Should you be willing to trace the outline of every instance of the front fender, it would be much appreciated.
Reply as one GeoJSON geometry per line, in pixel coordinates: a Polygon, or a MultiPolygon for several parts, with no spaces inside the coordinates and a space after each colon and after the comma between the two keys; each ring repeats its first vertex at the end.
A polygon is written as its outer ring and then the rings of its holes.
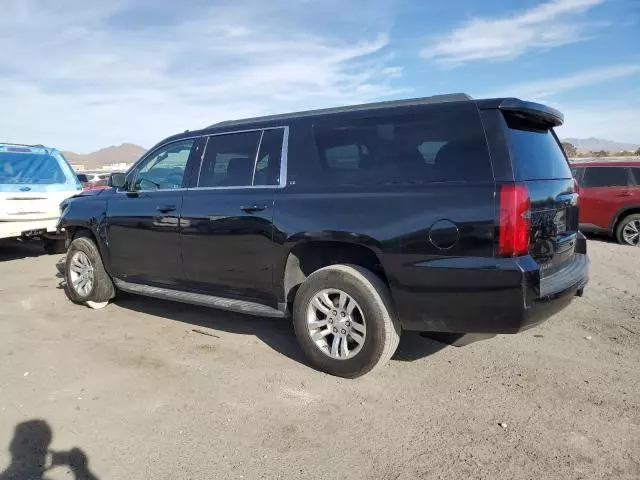
{"type": "Polygon", "coordinates": [[[61,214],[57,229],[67,231],[67,242],[71,241],[69,233],[77,231],[79,229],[85,229],[90,231],[94,237],[102,257],[105,267],[109,272],[109,255],[106,223],[107,213],[107,202],[106,198],[91,195],[93,196],[82,196],[71,198],[61,204],[61,214]]]}

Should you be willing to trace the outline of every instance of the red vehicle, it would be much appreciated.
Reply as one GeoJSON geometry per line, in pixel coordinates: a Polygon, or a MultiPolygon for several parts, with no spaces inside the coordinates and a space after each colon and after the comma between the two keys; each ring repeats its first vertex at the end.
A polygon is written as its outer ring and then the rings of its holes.
{"type": "Polygon", "coordinates": [[[108,184],[110,176],[110,173],[102,173],[85,172],[77,174],[78,179],[81,183],[84,191],[91,190],[95,190],[104,189],[108,188],[108,184]]]}
{"type": "Polygon", "coordinates": [[[619,243],[636,246],[640,246],[640,160],[629,162],[591,162],[572,165],[572,172],[580,186],[580,208],[579,221],[581,230],[607,234],[615,236],[619,243]]]}

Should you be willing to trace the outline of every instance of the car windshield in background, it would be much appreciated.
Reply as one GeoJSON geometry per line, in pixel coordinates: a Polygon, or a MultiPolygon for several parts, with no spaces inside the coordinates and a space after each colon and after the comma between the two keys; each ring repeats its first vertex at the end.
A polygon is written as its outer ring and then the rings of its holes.
{"type": "Polygon", "coordinates": [[[532,180],[539,180],[563,178],[572,178],[572,173],[562,150],[551,129],[543,128],[537,128],[526,121],[514,116],[506,115],[507,125],[507,135],[514,161],[514,166],[516,179],[521,181],[532,180]]]}
{"type": "Polygon", "coordinates": [[[0,152],[0,184],[62,184],[66,183],[66,177],[58,161],[54,156],[44,153],[28,153],[0,152]]]}

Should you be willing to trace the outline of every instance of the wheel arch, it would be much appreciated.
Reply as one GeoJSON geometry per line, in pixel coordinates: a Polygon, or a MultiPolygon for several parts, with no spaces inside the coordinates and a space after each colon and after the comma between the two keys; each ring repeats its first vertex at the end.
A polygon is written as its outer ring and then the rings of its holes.
{"type": "Polygon", "coordinates": [[[613,220],[611,224],[611,232],[615,235],[620,221],[629,215],[636,214],[640,214],[640,204],[631,204],[624,207],[618,210],[614,216],[613,220]]]}
{"type": "Polygon", "coordinates": [[[296,243],[289,249],[283,264],[281,275],[278,279],[280,301],[289,304],[293,302],[298,287],[314,272],[324,267],[339,264],[351,264],[360,266],[373,272],[389,287],[389,282],[383,265],[377,252],[369,246],[360,243],[336,240],[314,240],[296,243]]]}
{"type": "Polygon", "coordinates": [[[110,266],[108,260],[108,249],[106,243],[100,234],[100,230],[96,228],[97,222],[71,222],[64,225],[64,227],[66,234],[66,245],[67,249],[74,239],[81,235],[88,235],[96,245],[100,254],[105,269],[110,273],[110,266]]]}

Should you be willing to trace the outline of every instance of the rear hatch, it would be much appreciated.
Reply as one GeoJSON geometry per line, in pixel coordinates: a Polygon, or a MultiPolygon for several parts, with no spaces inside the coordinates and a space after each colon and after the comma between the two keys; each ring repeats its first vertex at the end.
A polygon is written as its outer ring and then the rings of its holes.
{"type": "Polygon", "coordinates": [[[528,252],[539,264],[541,278],[555,274],[569,264],[574,256],[578,231],[578,192],[567,159],[550,123],[537,116],[521,112],[503,112],[506,122],[506,136],[511,155],[514,179],[518,184],[526,186],[530,203],[529,239],[528,252]]]}
{"type": "Polygon", "coordinates": [[[56,219],[59,215],[59,205],[61,201],[77,193],[81,190],[80,184],[69,164],[57,151],[38,146],[21,146],[0,144],[0,221],[13,222],[56,219]]]}
{"type": "Polygon", "coordinates": [[[0,185],[0,221],[23,221],[46,220],[58,218],[60,212],[59,206],[62,201],[67,198],[78,193],[78,190],[72,190],[68,188],[60,189],[48,186],[20,185],[0,185]]]}

